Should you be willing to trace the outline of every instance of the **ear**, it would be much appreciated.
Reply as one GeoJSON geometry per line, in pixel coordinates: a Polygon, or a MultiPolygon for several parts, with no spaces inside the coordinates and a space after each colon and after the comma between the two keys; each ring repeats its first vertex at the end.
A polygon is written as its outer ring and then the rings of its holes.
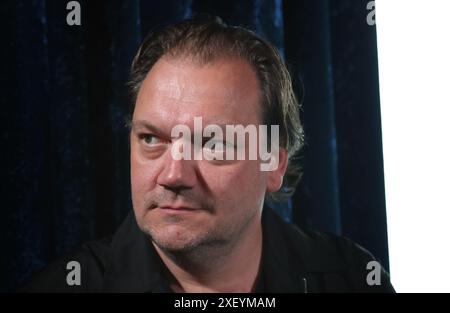
{"type": "Polygon", "coordinates": [[[288,153],[286,149],[280,147],[279,150],[279,156],[278,167],[276,168],[272,171],[267,172],[267,183],[266,192],[269,193],[278,191],[281,187],[283,182],[283,178],[287,168],[288,162],[288,153]]]}

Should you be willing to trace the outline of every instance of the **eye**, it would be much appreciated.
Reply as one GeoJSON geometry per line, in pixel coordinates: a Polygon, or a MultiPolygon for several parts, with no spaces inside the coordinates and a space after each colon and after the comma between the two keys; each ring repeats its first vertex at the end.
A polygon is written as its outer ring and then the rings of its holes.
{"type": "Polygon", "coordinates": [[[235,146],[229,142],[228,141],[214,140],[210,140],[203,148],[204,157],[208,160],[223,161],[227,161],[226,157],[228,156],[228,152],[226,151],[235,151],[235,146]]]}
{"type": "Polygon", "coordinates": [[[223,141],[213,140],[209,140],[203,144],[203,149],[209,150],[214,152],[215,151],[223,151],[225,148],[225,144],[223,141]]]}
{"type": "Polygon", "coordinates": [[[143,134],[139,136],[142,141],[147,145],[155,145],[164,143],[165,142],[158,137],[154,135],[150,134],[143,134]]]}

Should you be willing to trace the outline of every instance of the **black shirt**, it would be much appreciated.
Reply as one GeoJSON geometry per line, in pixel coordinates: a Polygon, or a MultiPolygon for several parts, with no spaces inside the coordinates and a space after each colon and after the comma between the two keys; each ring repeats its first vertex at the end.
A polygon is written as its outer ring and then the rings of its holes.
{"type": "MultiPolygon", "coordinates": [[[[381,268],[380,274],[381,278],[380,284],[369,285],[366,279],[369,272],[366,268],[367,264],[375,259],[370,253],[346,238],[323,233],[304,231],[284,221],[268,207],[264,207],[262,216],[263,238],[263,251],[260,275],[255,292],[394,292],[387,273],[381,268]]],[[[114,235],[109,238],[84,244],[79,250],[60,259],[37,274],[33,278],[22,290],[28,292],[171,292],[164,272],[167,270],[149,239],[138,227],[133,212],[130,213],[114,235]],[[65,267],[69,261],[78,261],[81,267],[81,285],[72,286],[67,285],[66,278],[69,271],[65,267]]]]}

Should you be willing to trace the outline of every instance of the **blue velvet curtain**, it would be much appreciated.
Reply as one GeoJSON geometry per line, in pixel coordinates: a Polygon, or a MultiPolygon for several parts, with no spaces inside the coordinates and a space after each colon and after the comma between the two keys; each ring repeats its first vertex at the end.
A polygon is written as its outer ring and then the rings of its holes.
{"type": "Polygon", "coordinates": [[[275,205],[278,211],[284,218],[304,227],[345,235],[369,249],[387,268],[388,259],[379,102],[375,27],[366,24],[367,1],[287,0],[215,0],[150,1],[140,0],[80,1],[82,26],[68,26],[66,22],[68,0],[16,0],[1,3],[1,113],[1,230],[0,291],[13,291],[36,270],[85,241],[111,234],[131,208],[130,198],[127,130],[123,123],[129,105],[126,86],[131,61],[143,36],[154,26],[183,19],[202,12],[221,16],[226,22],[246,26],[272,42],[281,50],[292,72],[299,98],[303,99],[302,119],[304,123],[308,144],[303,153],[304,176],[293,198],[287,203],[275,205]]]}

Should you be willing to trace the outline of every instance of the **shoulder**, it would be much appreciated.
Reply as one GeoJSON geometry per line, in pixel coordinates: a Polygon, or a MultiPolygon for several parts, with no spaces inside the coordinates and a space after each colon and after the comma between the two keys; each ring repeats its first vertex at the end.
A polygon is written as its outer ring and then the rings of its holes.
{"type": "Polygon", "coordinates": [[[378,260],[367,250],[348,238],[329,233],[306,230],[300,228],[294,225],[287,223],[280,218],[273,216],[277,213],[272,212],[270,218],[270,225],[278,234],[277,242],[283,242],[287,250],[286,254],[295,262],[292,266],[301,266],[305,276],[315,275],[320,277],[322,287],[329,290],[338,291],[381,292],[394,292],[389,275],[378,260]]]}
{"type": "Polygon", "coordinates": [[[74,251],[61,257],[36,273],[32,277],[18,292],[91,292],[100,291],[102,287],[104,270],[110,252],[111,240],[111,236],[102,240],[87,242],[74,251]]]}
{"type": "Polygon", "coordinates": [[[293,226],[290,231],[293,239],[291,244],[297,248],[296,253],[307,253],[308,257],[307,263],[312,272],[322,272],[324,282],[329,284],[328,288],[334,291],[334,287],[329,285],[336,283],[339,277],[346,283],[337,283],[337,289],[339,290],[339,285],[346,285],[346,291],[365,292],[395,292],[391,284],[389,275],[378,260],[367,250],[358,244],[343,236],[339,236],[329,233],[324,233],[309,231],[303,231],[293,226]]]}

